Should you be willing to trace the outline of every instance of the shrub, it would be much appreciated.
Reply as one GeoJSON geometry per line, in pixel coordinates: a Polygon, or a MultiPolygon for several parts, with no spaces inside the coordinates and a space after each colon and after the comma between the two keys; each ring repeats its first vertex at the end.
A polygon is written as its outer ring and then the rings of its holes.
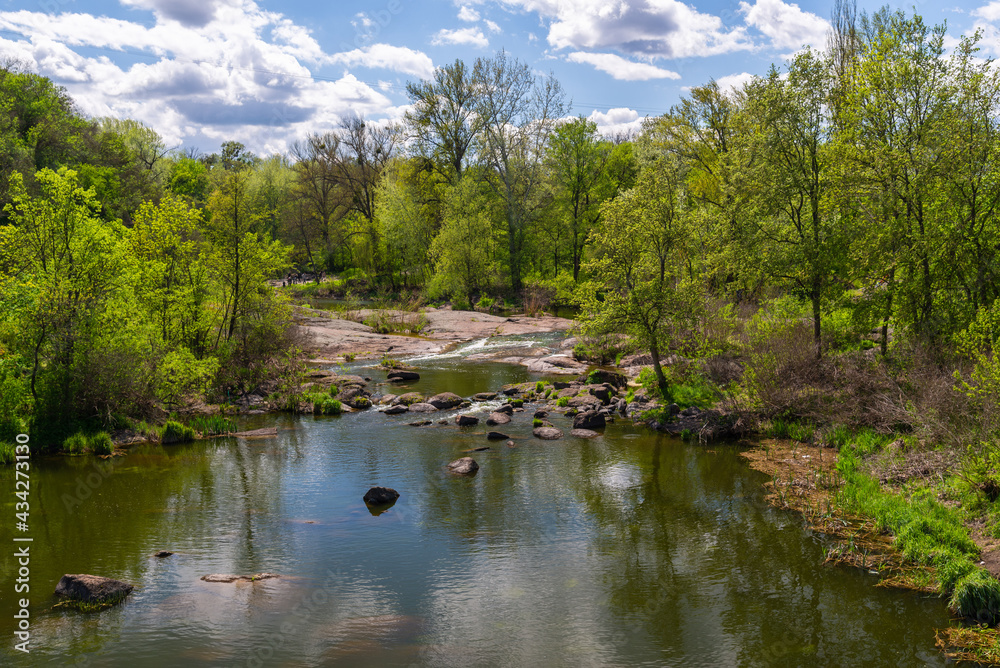
{"type": "Polygon", "coordinates": [[[313,413],[319,415],[338,415],[342,413],[342,405],[340,401],[325,394],[318,393],[311,396],[313,405],[313,413]]]}
{"type": "Polygon", "coordinates": [[[77,432],[64,440],[62,447],[63,451],[72,454],[79,454],[83,452],[88,445],[88,440],[86,436],[83,432],[77,432]]]}
{"type": "Polygon", "coordinates": [[[103,431],[93,435],[88,439],[90,448],[94,454],[103,455],[109,455],[113,453],[114,447],[112,439],[108,433],[103,431]]]}
{"type": "Polygon", "coordinates": [[[343,356],[345,362],[349,363],[354,361],[356,357],[356,353],[345,353],[343,356]]]}
{"type": "Polygon", "coordinates": [[[199,416],[189,421],[189,426],[204,435],[216,435],[230,433],[236,431],[236,426],[235,422],[220,415],[212,415],[210,416],[199,416]]]}
{"type": "Polygon", "coordinates": [[[543,381],[537,381],[535,387],[535,392],[540,393],[544,392],[545,385],[543,381]]]}
{"type": "Polygon", "coordinates": [[[16,460],[16,444],[9,442],[0,442],[0,465],[8,465],[14,463],[16,460]]]}
{"type": "Polygon", "coordinates": [[[559,397],[556,402],[558,407],[564,407],[568,406],[568,404],[569,398],[564,396],[565,397],[559,397]]]}
{"type": "Polygon", "coordinates": [[[167,421],[162,428],[160,432],[160,440],[162,444],[170,444],[194,441],[195,437],[194,429],[175,421],[167,421]]]}

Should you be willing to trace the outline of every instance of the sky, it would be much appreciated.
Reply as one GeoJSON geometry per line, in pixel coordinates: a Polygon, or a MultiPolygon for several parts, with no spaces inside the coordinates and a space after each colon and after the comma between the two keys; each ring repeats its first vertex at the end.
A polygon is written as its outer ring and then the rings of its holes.
{"type": "MultiPolygon", "coordinates": [[[[784,62],[805,45],[823,48],[832,2],[767,0],[505,0],[328,0],[324,2],[289,0],[0,0],[0,58],[15,58],[66,88],[84,115],[135,118],[158,131],[168,147],[215,151],[223,141],[236,140],[261,155],[282,152],[311,133],[333,131],[347,115],[383,122],[401,120],[407,109],[406,82],[429,78],[435,67],[493,55],[502,48],[537,71],[557,77],[572,104],[571,113],[591,118],[605,134],[637,130],[644,117],[665,113],[694,87],[715,79],[723,86],[735,86],[784,62]]],[[[912,0],[888,3],[890,7],[919,12],[930,25],[947,21],[949,40],[982,29],[982,56],[1000,57],[1000,0],[948,0],[947,4],[912,0]]],[[[858,0],[858,11],[874,11],[884,3],[858,0]]]]}

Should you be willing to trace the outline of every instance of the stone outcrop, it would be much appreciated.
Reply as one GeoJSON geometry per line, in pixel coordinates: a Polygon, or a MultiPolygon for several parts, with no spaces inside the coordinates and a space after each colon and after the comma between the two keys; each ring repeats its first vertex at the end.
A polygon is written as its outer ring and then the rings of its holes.
{"type": "Polygon", "coordinates": [[[67,574],[62,577],[56,587],[55,595],[81,602],[102,604],[120,602],[133,591],[134,585],[110,578],[85,574],[67,574]]]}
{"type": "Polygon", "coordinates": [[[427,402],[439,410],[448,410],[459,406],[463,403],[464,399],[456,394],[449,392],[442,392],[428,399],[427,402]]]}

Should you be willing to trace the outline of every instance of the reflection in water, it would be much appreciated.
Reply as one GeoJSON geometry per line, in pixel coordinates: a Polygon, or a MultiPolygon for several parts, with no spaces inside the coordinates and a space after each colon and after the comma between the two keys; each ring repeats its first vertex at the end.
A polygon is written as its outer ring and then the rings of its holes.
{"type": "MultiPolygon", "coordinates": [[[[711,452],[619,423],[608,427],[602,439],[543,442],[532,438],[530,409],[504,427],[519,445],[471,453],[482,468],[474,478],[449,475],[444,466],[465,450],[485,445],[486,428],[408,427],[405,419],[376,412],[321,418],[264,417],[241,427],[278,423],[279,437],[266,442],[222,439],[181,446],[139,448],[115,464],[72,457],[39,461],[33,473],[34,558],[32,562],[33,664],[88,662],[100,666],[530,665],[534,666],[739,665],[933,665],[942,662],[934,647],[933,628],[949,623],[942,600],[873,587],[873,578],[855,571],[823,566],[824,540],[805,531],[799,519],[762,503],[762,476],[747,469],[734,447],[722,446],[711,452]],[[53,608],[50,593],[63,572],[115,576],[140,586],[124,605],[91,616],[53,608]],[[374,517],[361,498],[375,484],[396,488],[402,496],[390,510],[374,517]],[[250,574],[265,571],[282,574],[280,579],[216,585],[198,580],[208,573],[250,574]],[[165,560],[150,556],[163,548],[176,553],[165,560]],[[99,476],[92,489],[85,484],[90,473],[99,476]]],[[[411,388],[428,394],[462,385],[462,395],[529,378],[521,368],[437,362],[411,388]]],[[[0,610],[8,638],[13,602],[4,594],[0,610]]],[[[0,540],[10,543],[9,527],[2,525],[0,540]]],[[[9,550],[0,563],[11,573],[9,550]]],[[[9,489],[10,471],[0,474],[9,489]]]]}

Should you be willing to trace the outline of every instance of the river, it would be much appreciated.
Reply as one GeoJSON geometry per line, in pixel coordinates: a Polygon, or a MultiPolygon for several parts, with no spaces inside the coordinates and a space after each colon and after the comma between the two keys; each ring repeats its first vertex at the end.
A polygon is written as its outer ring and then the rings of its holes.
{"type": "MultiPolygon", "coordinates": [[[[134,446],[127,456],[101,462],[89,457],[50,457],[31,461],[31,655],[14,652],[14,471],[0,470],[6,519],[1,524],[3,663],[14,665],[167,666],[926,666],[946,663],[934,646],[934,628],[950,624],[942,599],[874,586],[879,578],[860,570],[822,565],[829,540],[808,530],[797,515],[769,507],[763,497],[764,475],[750,469],[734,444],[695,446],[620,420],[595,439],[534,440],[530,408],[503,427],[517,447],[485,440],[486,427],[407,426],[413,418],[371,411],[332,417],[269,415],[241,419],[241,429],[278,425],[278,438],[205,440],[184,446],[134,446]],[[123,605],[90,614],[55,607],[52,592],[63,573],[87,573],[123,579],[138,586],[123,605]],[[390,510],[373,516],[361,499],[371,485],[393,486],[402,496],[390,510]],[[490,445],[490,450],[471,454],[482,467],[474,477],[451,476],[443,466],[469,449],[490,445]],[[267,571],[283,577],[253,583],[213,584],[198,579],[210,573],[252,574],[267,571]],[[165,559],[151,556],[160,549],[175,552],[165,559]]],[[[522,367],[463,361],[485,347],[480,341],[452,353],[413,361],[423,376],[409,387],[428,395],[448,389],[464,396],[535,378],[522,367]]],[[[356,364],[347,370],[384,380],[384,371],[356,364]]],[[[509,347],[545,345],[537,340],[506,339],[509,347]]],[[[484,418],[490,403],[470,408],[484,418]]],[[[555,415],[555,426],[568,426],[568,419],[555,415]]],[[[436,420],[455,416],[449,411],[431,415],[436,420]]]]}

